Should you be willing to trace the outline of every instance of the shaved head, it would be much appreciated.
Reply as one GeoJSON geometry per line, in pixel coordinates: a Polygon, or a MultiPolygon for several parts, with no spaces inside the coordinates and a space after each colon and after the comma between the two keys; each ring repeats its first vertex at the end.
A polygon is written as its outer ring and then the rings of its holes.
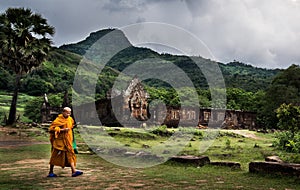
{"type": "Polygon", "coordinates": [[[71,108],[67,107],[65,107],[64,106],[63,111],[66,111],[71,112],[71,108]]]}

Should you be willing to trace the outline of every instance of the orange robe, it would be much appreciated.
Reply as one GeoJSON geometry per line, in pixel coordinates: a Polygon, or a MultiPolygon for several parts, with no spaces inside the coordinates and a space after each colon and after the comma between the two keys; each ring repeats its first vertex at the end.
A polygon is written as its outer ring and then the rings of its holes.
{"type": "Polygon", "coordinates": [[[50,160],[50,164],[53,165],[64,167],[66,167],[70,166],[70,163],[74,163],[75,166],[76,164],[76,157],[72,146],[73,140],[73,136],[72,129],[74,125],[74,121],[72,117],[65,118],[61,113],[52,123],[50,127],[49,128],[50,136],[50,140],[52,148],[51,156],[50,160]],[[62,131],[60,130],[65,128],[69,128],[68,132],[62,131]]]}

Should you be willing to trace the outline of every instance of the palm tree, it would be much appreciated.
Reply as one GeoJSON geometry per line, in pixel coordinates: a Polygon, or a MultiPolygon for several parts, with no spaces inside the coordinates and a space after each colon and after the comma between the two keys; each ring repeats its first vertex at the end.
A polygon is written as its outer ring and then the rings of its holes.
{"type": "Polygon", "coordinates": [[[12,100],[8,119],[6,124],[11,125],[15,123],[16,119],[16,112],[17,100],[21,79],[23,75],[28,73],[33,68],[39,66],[43,62],[51,48],[51,41],[49,37],[54,35],[54,27],[47,24],[47,20],[41,17],[41,15],[33,13],[30,9],[20,8],[8,8],[4,13],[0,15],[0,64],[6,68],[11,69],[15,74],[15,87],[12,100]]]}

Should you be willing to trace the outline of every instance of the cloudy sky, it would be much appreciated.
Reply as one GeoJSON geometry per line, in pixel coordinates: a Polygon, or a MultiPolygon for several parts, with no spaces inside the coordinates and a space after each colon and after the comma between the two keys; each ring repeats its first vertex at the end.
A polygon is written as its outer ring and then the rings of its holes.
{"type": "Polygon", "coordinates": [[[268,68],[286,68],[292,64],[300,64],[300,1],[296,0],[0,0],[0,11],[4,12],[7,7],[27,7],[40,14],[47,19],[49,23],[56,28],[56,33],[53,39],[55,46],[81,41],[87,37],[91,32],[106,28],[120,28],[132,24],[144,22],[157,22],[169,24],[179,27],[191,33],[201,40],[210,50],[213,54],[216,60],[225,63],[236,60],[259,67],[268,68]]]}

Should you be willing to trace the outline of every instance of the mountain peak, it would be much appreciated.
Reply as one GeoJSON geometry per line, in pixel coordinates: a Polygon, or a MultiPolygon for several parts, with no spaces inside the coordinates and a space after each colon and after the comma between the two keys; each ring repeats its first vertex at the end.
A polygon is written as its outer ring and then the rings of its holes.
{"type": "Polygon", "coordinates": [[[80,55],[84,55],[88,49],[100,39],[106,35],[110,33],[112,33],[111,34],[110,38],[114,41],[126,43],[130,44],[130,43],[125,35],[121,30],[112,28],[107,28],[109,29],[105,29],[99,30],[95,32],[91,32],[89,36],[85,39],[76,43],[69,44],[60,46],[59,49],[61,49],[69,51],[80,55]]]}

